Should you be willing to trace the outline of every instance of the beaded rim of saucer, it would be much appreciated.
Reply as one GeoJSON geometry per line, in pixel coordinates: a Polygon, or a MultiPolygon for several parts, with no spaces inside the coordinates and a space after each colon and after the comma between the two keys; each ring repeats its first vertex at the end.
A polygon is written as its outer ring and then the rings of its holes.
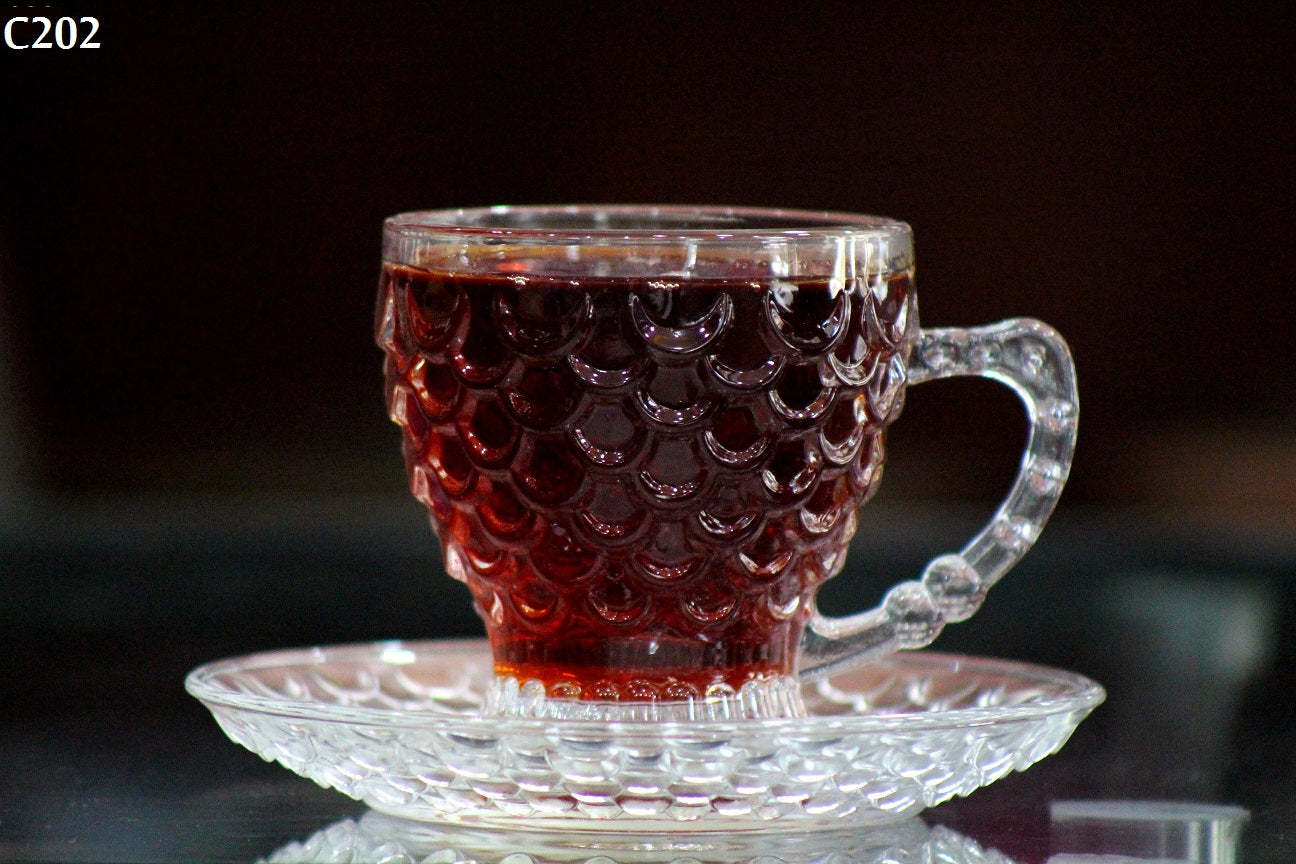
{"type": "Polygon", "coordinates": [[[389,814],[412,819],[535,829],[676,831],[799,828],[891,823],[1028,767],[1058,750],[1105,695],[1100,685],[1078,674],[1024,663],[923,651],[901,653],[802,687],[806,716],[774,719],[614,720],[492,716],[482,712],[494,675],[485,639],[357,644],[274,651],[216,661],[191,671],[185,687],[207,707],[228,737],[264,758],[389,814]]]}

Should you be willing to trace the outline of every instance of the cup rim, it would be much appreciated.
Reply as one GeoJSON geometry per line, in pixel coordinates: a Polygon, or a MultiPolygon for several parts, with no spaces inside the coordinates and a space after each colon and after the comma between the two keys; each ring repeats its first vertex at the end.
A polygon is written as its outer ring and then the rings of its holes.
{"type": "Polygon", "coordinates": [[[908,241],[913,231],[907,223],[889,217],[837,211],[708,205],[606,204],[567,204],[559,205],[515,205],[411,211],[393,215],[384,221],[385,232],[407,237],[447,236],[470,242],[525,243],[597,243],[658,244],[664,241],[682,241],[692,244],[721,245],[753,243],[782,245],[829,240],[908,241]]]}

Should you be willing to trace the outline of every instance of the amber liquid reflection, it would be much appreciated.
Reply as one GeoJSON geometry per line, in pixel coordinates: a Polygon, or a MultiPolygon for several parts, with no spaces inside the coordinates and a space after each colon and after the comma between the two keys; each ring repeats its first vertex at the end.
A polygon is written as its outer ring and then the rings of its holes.
{"type": "Polygon", "coordinates": [[[816,587],[839,570],[856,524],[855,510],[875,491],[883,464],[883,431],[900,411],[904,372],[894,363],[915,331],[907,273],[847,283],[710,280],[675,282],[618,278],[567,280],[502,274],[454,275],[390,264],[383,271],[377,330],[386,355],[386,387],[391,417],[400,424],[411,489],[429,510],[451,574],[467,583],[488,631],[498,674],[541,681],[551,696],[629,700],[680,699],[792,672],[816,587]]]}

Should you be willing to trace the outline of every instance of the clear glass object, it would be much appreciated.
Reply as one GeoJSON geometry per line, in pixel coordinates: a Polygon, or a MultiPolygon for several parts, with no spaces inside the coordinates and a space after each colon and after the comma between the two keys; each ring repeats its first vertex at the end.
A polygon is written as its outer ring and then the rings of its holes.
{"type": "Polygon", "coordinates": [[[1241,833],[1251,815],[1242,807],[1189,801],[1119,800],[1063,800],[1050,802],[1050,846],[1053,852],[1047,864],[1092,864],[1096,862],[1156,862],[1160,864],[1237,864],[1241,833]]]}
{"type": "Polygon", "coordinates": [[[977,328],[920,329],[910,227],[896,220],[851,214],[724,208],[568,206],[405,213],[386,221],[376,333],[386,356],[386,392],[391,418],[401,425],[410,487],[431,515],[449,574],[467,583],[491,641],[498,679],[487,705],[488,713],[596,719],[799,716],[801,681],[933,642],[945,624],[972,616],[991,587],[1031,548],[1058,499],[1072,462],[1078,407],[1073,365],[1062,337],[1042,322],[1021,318],[977,328]],[[1031,421],[1017,480],[991,521],[960,550],[936,557],[916,579],[895,585],[872,611],[831,619],[814,608],[819,585],[840,571],[863,504],[875,492],[884,466],[886,429],[900,414],[908,384],[969,374],[999,380],[1020,395],[1031,421]]]}
{"type": "Polygon", "coordinates": [[[923,652],[901,653],[803,685],[801,717],[617,721],[492,715],[482,712],[495,676],[490,650],[484,640],[373,644],[281,651],[223,660],[198,668],[187,679],[187,689],[207,706],[228,736],[262,757],[396,817],[514,830],[603,830],[617,832],[677,832],[687,830],[806,830],[899,822],[956,795],[964,795],[1055,752],[1104,695],[1100,686],[1076,674],[1018,663],[923,652]]]}

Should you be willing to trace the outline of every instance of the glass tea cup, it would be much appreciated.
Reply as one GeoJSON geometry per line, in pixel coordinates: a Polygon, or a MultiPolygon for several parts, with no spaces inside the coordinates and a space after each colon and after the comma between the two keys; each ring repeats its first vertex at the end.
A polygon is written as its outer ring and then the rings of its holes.
{"type": "Polygon", "coordinates": [[[386,394],[391,416],[401,427],[410,489],[428,510],[450,575],[466,583],[488,633],[497,677],[486,710],[501,714],[608,719],[768,718],[801,714],[800,681],[895,651],[926,646],[947,623],[972,616],[988,590],[1031,547],[1062,491],[1074,448],[1078,404],[1070,355],[1060,335],[1042,322],[1022,318],[970,329],[919,329],[910,227],[900,221],[852,214],[710,207],[553,206],[404,213],[386,220],[376,331],[385,354],[386,394]],[[883,470],[886,430],[902,410],[906,385],[957,375],[989,376],[1018,392],[1030,416],[1030,436],[1016,481],[993,519],[961,551],[936,557],[917,580],[899,583],[871,611],[833,619],[815,611],[816,590],[842,568],[861,505],[875,492],[883,470]]]}

